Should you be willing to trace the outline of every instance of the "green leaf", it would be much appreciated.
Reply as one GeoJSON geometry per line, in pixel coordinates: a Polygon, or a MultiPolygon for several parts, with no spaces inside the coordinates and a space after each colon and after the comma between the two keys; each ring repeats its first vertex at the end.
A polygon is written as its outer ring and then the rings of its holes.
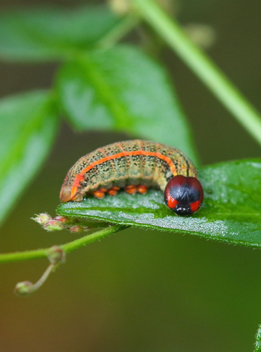
{"type": "Polygon", "coordinates": [[[256,337],[255,348],[254,352],[261,352],[261,325],[259,325],[256,337]]]}
{"type": "Polygon", "coordinates": [[[187,122],[181,110],[166,73],[164,69],[139,50],[130,46],[119,46],[107,51],[95,51],[63,66],[58,76],[57,83],[57,88],[62,108],[75,128],[81,130],[91,129],[114,130],[123,131],[133,136],[161,142],[179,148],[192,159],[196,160],[195,152],[187,122]]]}
{"type": "Polygon", "coordinates": [[[85,50],[91,47],[111,30],[122,20],[110,11],[107,7],[97,6],[95,7],[85,6],[74,9],[65,9],[57,7],[42,8],[38,9],[22,11],[22,10],[11,11],[0,14],[0,56],[4,59],[31,61],[43,61],[57,59],[62,59],[72,55],[75,50],[85,50]]]}
{"type": "Polygon", "coordinates": [[[43,162],[48,153],[54,139],[57,128],[57,115],[50,93],[43,91],[37,91],[7,98],[0,100],[0,166],[0,223],[4,218],[18,197],[35,174],[43,162]]]}
{"type": "Polygon", "coordinates": [[[253,159],[244,161],[230,162],[206,167],[199,169],[199,177],[205,193],[205,197],[202,208],[199,212],[190,217],[179,217],[166,207],[163,200],[163,193],[152,189],[145,195],[139,195],[131,196],[121,191],[116,197],[107,196],[102,200],[98,200],[92,197],[87,198],[81,202],[69,202],[60,205],[57,210],[58,214],[65,216],[87,219],[95,219],[114,223],[181,233],[185,233],[219,241],[256,247],[261,247],[261,179],[260,175],[261,169],[261,159],[253,159]]]}

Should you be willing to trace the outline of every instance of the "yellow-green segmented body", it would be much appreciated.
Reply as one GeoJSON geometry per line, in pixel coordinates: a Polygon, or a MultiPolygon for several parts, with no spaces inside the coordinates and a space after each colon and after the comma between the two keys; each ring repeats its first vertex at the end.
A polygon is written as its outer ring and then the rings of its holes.
{"type": "Polygon", "coordinates": [[[90,194],[99,189],[110,189],[113,187],[117,187],[121,188],[130,185],[140,185],[158,187],[164,191],[167,183],[173,176],[180,175],[188,177],[197,177],[197,173],[195,168],[191,161],[179,150],[163,144],[141,140],[131,140],[111,144],[100,148],[80,158],[72,167],[69,171],[65,179],[62,187],[60,196],[62,201],[74,200],[81,201],[84,195],[90,194]]]}

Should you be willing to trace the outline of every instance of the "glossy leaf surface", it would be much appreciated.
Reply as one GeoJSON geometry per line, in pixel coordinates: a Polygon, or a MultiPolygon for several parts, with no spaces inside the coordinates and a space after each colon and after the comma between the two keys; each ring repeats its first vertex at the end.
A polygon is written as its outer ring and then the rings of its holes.
{"type": "Polygon", "coordinates": [[[42,91],[35,91],[35,92],[23,94],[0,100],[0,166],[0,223],[11,208],[15,201],[38,170],[48,153],[56,133],[57,127],[57,117],[51,96],[48,92],[42,91]]]}
{"type": "Polygon", "coordinates": [[[163,200],[163,193],[152,189],[145,195],[131,195],[121,192],[115,197],[106,196],[102,201],[89,196],[82,202],[69,202],[60,205],[57,210],[59,214],[71,217],[88,218],[115,223],[174,232],[191,234],[210,239],[231,243],[257,247],[261,247],[261,159],[231,162],[205,167],[199,170],[199,177],[205,192],[205,197],[202,209],[191,217],[179,217],[166,207],[163,200]]]}
{"type": "Polygon", "coordinates": [[[119,23],[120,19],[110,11],[107,7],[97,6],[95,7],[86,6],[73,9],[65,9],[57,7],[50,7],[23,11],[19,10],[6,12],[0,15],[0,57],[13,60],[38,61],[43,61],[70,57],[76,50],[85,50],[91,47],[119,23]]]}
{"type": "Polygon", "coordinates": [[[255,348],[254,352],[260,352],[261,350],[261,325],[259,325],[256,337],[255,348]]]}
{"type": "Polygon", "coordinates": [[[62,108],[75,128],[82,130],[90,129],[115,130],[123,131],[133,136],[164,143],[180,149],[187,155],[195,161],[196,157],[191,140],[189,126],[179,106],[177,99],[168,79],[167,74],[163,68],[139,50],[131,46],[119,46],[107,51],[95,51],[63,66],[58,76],[57,88],[62,108]]]}

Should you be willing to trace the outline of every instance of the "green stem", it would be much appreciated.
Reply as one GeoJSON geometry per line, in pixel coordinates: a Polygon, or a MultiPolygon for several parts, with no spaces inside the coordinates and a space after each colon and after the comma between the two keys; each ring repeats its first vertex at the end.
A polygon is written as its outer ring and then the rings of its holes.
{"type": "Polygon", "coordinates": [[[67,253],[71,252],[81,247],[89,244],[108,236],[112,234],[125,229],[129,227],[130,226],[122,225],[114,225],[100,231],[98,231],[90,235],[87,235],[83,237],[68,243],[60,246],[63,250],[67,253]]]}
{"type": "Polygon", "coordinates": [[[260,115],[254,108],[233,85],[221,71],[188,37],[183,31],[175,20],[170,18],[153,0],[129,0],[134,5],[140,16],[146,20],[165,40],[168,44],[203,82],[244,127],[259,144],[261,144],[261,119],[260,115]]]}
{"type": "MultiPolygon", "coordinates": [[[[99,231],[68,243],[60,246],[66,253],[68,253],[77,249],[84,246],[94,242],[110,235],[117,232],[127,228],[129,226],[118,225],[114,225],[116,226],[111,226],[99,231]]],[[[8,263],[41,258],[48,257],[49,252],[51,248],[40,249],[36,250],[21,252],[2,254],[0,254],[0,263],[8,263]]]]}
{"type": "Polygon", "coordinates": [[[98,41],[97,46],[103,48],[107,49],[114,46],[117,42],[127,34],[134,28],[135,28],[140,20],[138,16],[131,14],[129,14],[122,19],[117,26],[116,26],[102,38],[98,41]]]}

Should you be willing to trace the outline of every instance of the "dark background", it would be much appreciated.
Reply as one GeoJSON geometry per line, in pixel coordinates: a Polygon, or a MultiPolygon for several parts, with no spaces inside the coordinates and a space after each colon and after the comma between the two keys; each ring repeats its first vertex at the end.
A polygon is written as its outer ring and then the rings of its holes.
{"type": "MultiPolygon", "coordinates": [[[[260,302],[261,286],[261,251],[210,242],[195,237],[158,232],[129,229],[70,254],[65,265],[60,267],[40,290],[29,298],[19,298],[12,293],[16,282],[26,280],[37,281],[48,263],[44,260],[0,265],[0,352],[22,351],[82,351],[101,352],[114,351],[187,352],[191,351],[210,352],[252,351],[255,333],[261,321],[261,306],[260,302]]],[[[214,46],[208,49],[208,53],[218,65],[253,104],[257,109],[261,111],[260,92],[261,74],[260,70],[261,44],[261,4],[260,0],[211,0],[183,0],[179,5],[178,19],[184,24],[192,22],[208,24],[215,28],[217,39],[214,46]]],[[[64,123],[49,158],[31,186],[27,189],[1,229],[0,252],[7,252],[45,247],[70,241],[77,236],[68,232],[46,233],[30,219],[35,213],[46,211],[54,215],[60,187],[68,169],[80,156],[102,145],[129,137],[123,134],[75,133],[64,123]]],[[[234,159],[260,156],[260,148],[216,99],[172,52],[163,50],[162,59],[171,75],[184,110],[191,124],[202,165],[234,159]]],[[[0,97],[38,88],[50,88],[57,64],[23,65],[0,63],[0,97]]],[[[0,12],[9,7],[35,5],[36,1],[0,0],[0,12]]],[[[42,4],[56,4],[70,7],[83,1],[37,1],[42,4]]]]}

